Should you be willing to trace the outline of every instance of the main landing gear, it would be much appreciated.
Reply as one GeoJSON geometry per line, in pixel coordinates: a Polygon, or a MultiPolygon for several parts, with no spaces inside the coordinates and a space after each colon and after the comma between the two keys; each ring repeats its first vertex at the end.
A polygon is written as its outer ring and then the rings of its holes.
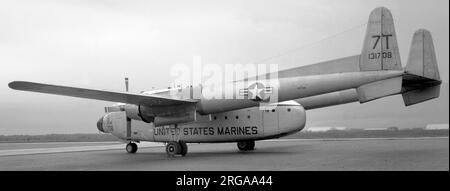
{"type": "Polygon", "coordinates": [[[247,151],[254,150],[255,146],[255,141],[239,141],[241,142],[237,142],[237,146],[240,151],[247,151]]]}
{"type": "Polygon", "coordinates": [[[131,142],[127,144],[126,147],[126,151],[129,153],[136,153],[138,148],[137,144],[132,142],[131,142]]]}
{"type": "Polygon", "coordinates": [[[170,141],[172,142],[168,142],[166,146],[166,152],[168,156],[174,156],[178,154],[182,155],[180,156],[185,156],[187,154],[188,148],[186,143],[181,141],[180,142],[170,141]]]}

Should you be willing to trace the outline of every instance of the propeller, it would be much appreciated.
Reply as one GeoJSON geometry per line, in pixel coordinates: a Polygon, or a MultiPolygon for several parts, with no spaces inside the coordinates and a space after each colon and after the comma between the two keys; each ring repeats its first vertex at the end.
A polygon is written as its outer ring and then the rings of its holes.
{"type": "MultiPolygon", "coordinates": [[[[131,137],[131,118],[127,117],[126,118],[126,124],[127,130],[126,128],[127,137],[130,141],[131,137]]],[[[127,93],[129,90],[129,81],[128,77],[125,77],[125,89],[127,93]]]]}
{"type": "Polygon", "coordinates": [[[125,77],[125,84],[126,92],[130,91],[129,90],[129,89],[128,86],[129,88],[128,81],[128,77],[125,77]]]}

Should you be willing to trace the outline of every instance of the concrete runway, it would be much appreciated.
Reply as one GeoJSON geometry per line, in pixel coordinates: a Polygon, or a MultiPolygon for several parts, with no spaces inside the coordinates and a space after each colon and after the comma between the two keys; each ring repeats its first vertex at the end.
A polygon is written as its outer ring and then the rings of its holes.
{"type": "Polygon", "coordinates": [[[256,150],[249,152],[239,152],[235,143],[205,144],[188,144],[189,151],[186,157],[177,157],[169,158],[165,153],[165,148],[158,143],[140,143],[137,154],[127,154],[124,149],[124,144],[115,142],[87,143],[0,143],[0,170],[4,171],[17,170],[132,170],[161,170],[165,171],[178,170],[204,170],[208,171],[217,170],[288,170],[415,170],[449,170],[449,138],[437,138],[365,139],[316,139],[312,140],[306,139],[281,139],[256,142],[256,150]]]}

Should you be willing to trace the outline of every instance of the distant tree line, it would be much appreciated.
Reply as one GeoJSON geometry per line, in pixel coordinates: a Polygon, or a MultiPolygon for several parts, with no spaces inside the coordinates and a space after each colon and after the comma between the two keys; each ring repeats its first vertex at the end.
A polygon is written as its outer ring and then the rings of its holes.
{"type": "Polygon", "coordinates": [[[10,135],[6,136],[4,135],[0,135],[0,142],[90,142],[111,141],[115,141],[119,140],[119,139],[109,134],[49,134],[45,135],[10,135]]]}
{"type": "Polygon", "coordinates": [[[390,138],[413,137],[449,137],[449,129],[437,130],[426,130],[422,128],[406,129],[389,128],[384,130],[368,130],[360,129],[338,130],[332,130],[320,132],[302,131],[298,133],[285,137],[288,138],[306,138],[304,139],[311,138],[390,138]]]}

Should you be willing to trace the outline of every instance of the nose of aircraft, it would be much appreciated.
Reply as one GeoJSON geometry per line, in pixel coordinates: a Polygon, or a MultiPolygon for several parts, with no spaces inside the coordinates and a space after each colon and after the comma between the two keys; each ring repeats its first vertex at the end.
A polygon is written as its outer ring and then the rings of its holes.
{"type": "Polygon", "coordinates": [[[99,131],[104,132],[103,125],[103,117],[101,117],[97,122],[97,127],[99,131]]]}

